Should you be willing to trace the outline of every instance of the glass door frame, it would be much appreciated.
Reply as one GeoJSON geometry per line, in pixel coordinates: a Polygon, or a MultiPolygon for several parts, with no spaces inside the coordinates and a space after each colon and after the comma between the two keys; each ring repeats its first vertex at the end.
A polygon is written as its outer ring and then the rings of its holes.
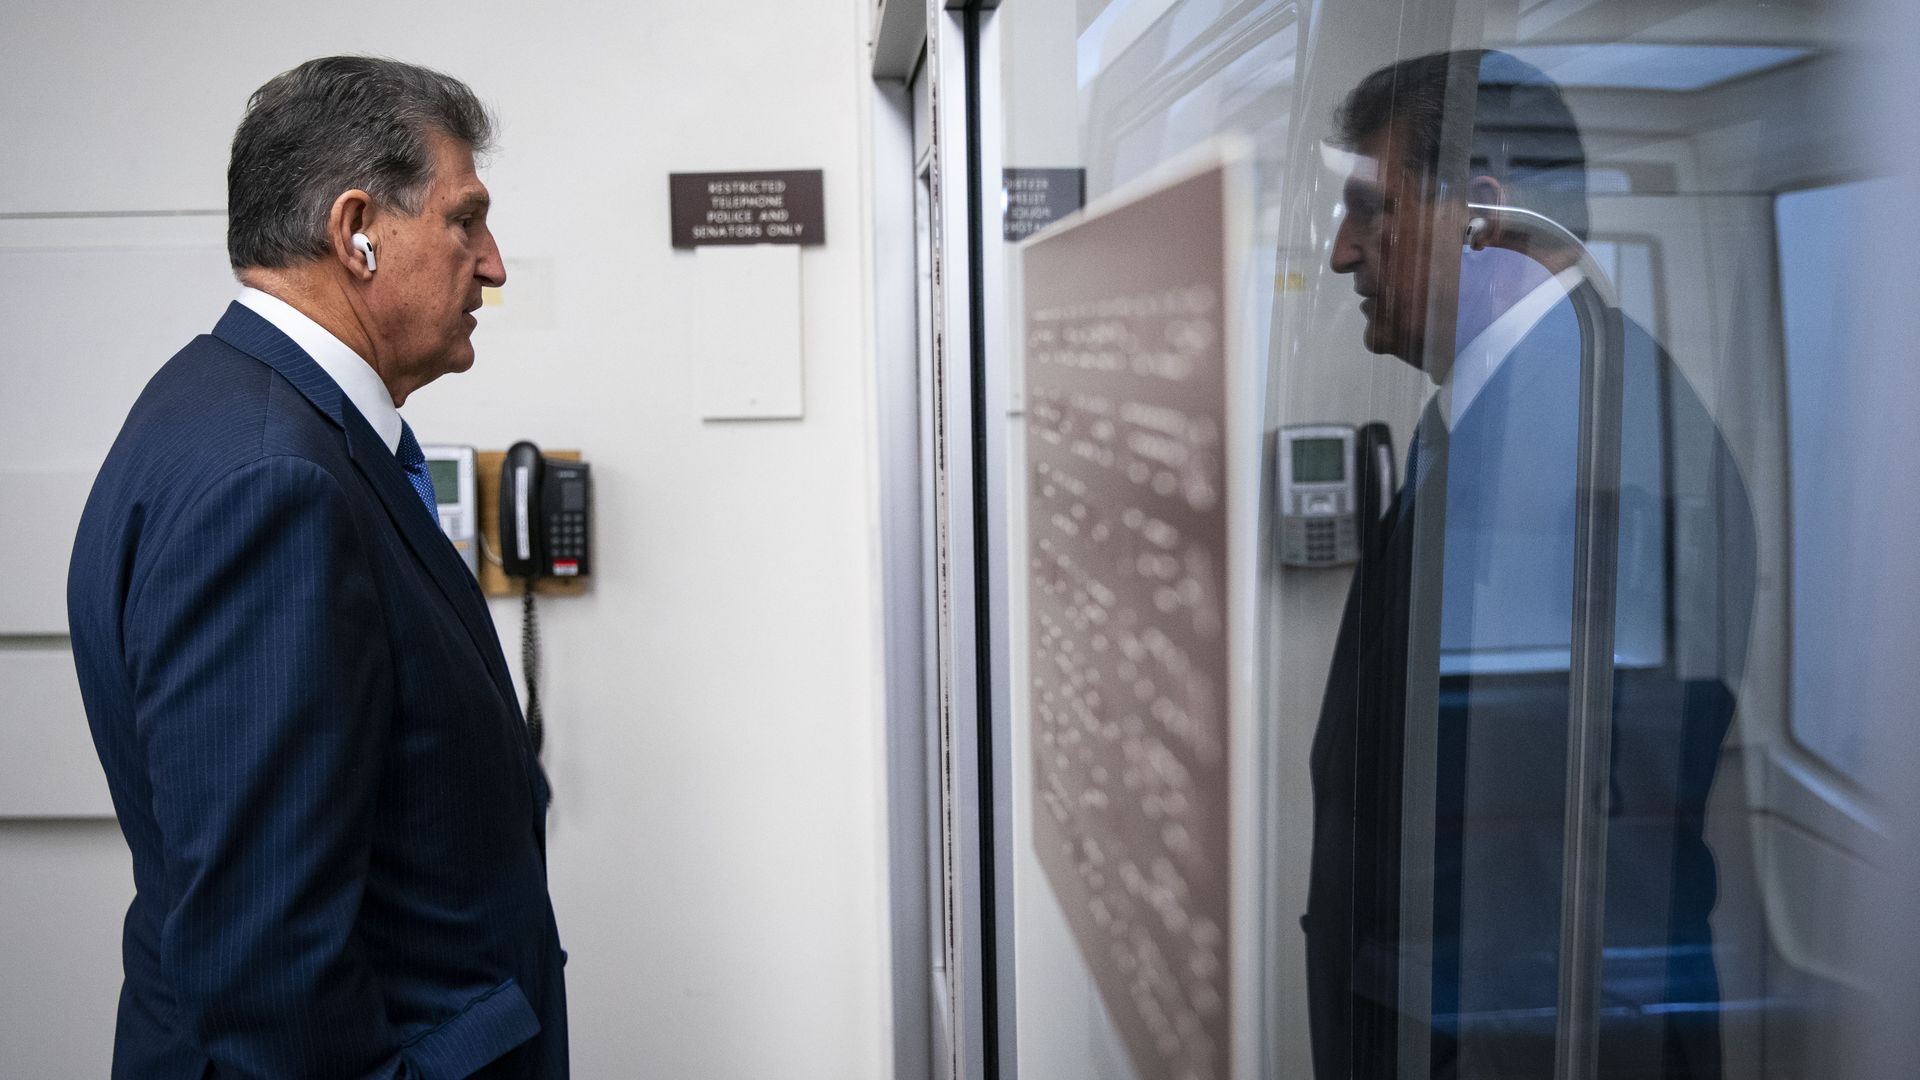
{"type": "Polygon", "coordinates": [[[998,78],[992,2],[881,0],[875,14],[871,68],[876,90],[874,183],[880,192],[875,205],[876,312],[883,338],[877,374],[888,695],[888,768],[896,1076],[986,1080],[1015,1076],[1013,991],[1011,781],[1005,643],[1007,567],[999,535],[1005,514],[1006,372],[987,362],[986,328],[999,326],[997,266],[983,256],[989,194],[998,190],[998,78]],[[918,265],[902,265],[912,253],[916,198],[926,235],[918,265]],[[915,312],[911,327],[898,326],[901,311],[915,312]]]}

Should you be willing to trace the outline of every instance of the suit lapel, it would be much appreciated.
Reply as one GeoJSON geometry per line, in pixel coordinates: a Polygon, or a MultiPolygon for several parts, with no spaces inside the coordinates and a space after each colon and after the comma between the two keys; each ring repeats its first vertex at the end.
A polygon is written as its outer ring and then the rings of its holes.
{"type": "Polygon", "coordinates": [[[349,456],[383,504],[394,525],[466,628],[503,697],[518,711],[518,702],[484,600],[475,581],[435,523],[429,519],[420,498],[407,479],[399,463],[330,376],[288,337],[252,310],[235,301],[215,327],[214,336],[270,365],[343,431],[349,456]]]}
{"type": "Polygon", "coordinates": [[[346,404],[347,421],[345,427],[350,456],[380,498],[396,527],[460,618],[485,661],[503,697],[517,703],[492,624],[476,582],[436,523],[428,517],[419,495],[412,487],[395,457],[350,402],[346,404]]]}

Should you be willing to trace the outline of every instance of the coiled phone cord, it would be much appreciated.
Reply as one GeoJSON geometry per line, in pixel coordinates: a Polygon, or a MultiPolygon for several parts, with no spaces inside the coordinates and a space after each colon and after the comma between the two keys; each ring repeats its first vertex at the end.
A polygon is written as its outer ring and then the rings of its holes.
{"type": "Polygon", "coordinates": [[[522,665],[527,692],[525,718],[532,750],[537,759],[543,744],[544,726],[539,699],[538,682],[539,637],[535,603],[535,580],[530,577],[525,580],[523,599],[522,665]]]}

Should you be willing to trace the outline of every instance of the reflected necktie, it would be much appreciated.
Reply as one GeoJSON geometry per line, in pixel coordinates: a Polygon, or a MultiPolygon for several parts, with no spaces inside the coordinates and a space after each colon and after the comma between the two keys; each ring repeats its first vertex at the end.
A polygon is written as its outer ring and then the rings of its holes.
{"type": "Polygon", "coordinates": [[[1411,499],[1418,490],[1423,456],[1421,452],[1421,433],[1417,427],[1409,445],[1405,474],[1406,478],[1403,486],[1407,499],[1411,499]]]}
{"type": "Polygon", "coordinates": [[[426,464],[423,452],[410,426],[403,420],[402,431],[395,453],[410,483],[423,502],[429,514],[438,526],[437,500],[431,476],[426,464]]]}
{"type": "Polygon", "coordinates": [[[1437,395],[1426,407],[1410,441],[1403,488],[1409,501],[1416,496],[1432,460],[1433,451],[1445,437],[1446,429],[1437,395]]]}

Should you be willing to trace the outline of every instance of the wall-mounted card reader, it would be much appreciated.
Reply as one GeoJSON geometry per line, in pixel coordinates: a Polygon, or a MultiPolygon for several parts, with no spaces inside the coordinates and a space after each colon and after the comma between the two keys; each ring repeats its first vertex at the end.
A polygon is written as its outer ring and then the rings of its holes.
{"type": "Polygon", "coordinates": [[[1360,548],[1361,473],[1357,454],[1358,434],[1353,427],[1338,425],[1304,425],[1282,428],[1278,434],[1278,461],[1275,476],[1275,503],[1279,512],[1280,561],[1285,565],[1303,567],[1332,567],[1357,562],[1360,548]]]}
{"type": "Polygon", "coordinates": [[[446,445],[431,445],[421,447],[434,487],[440,526],[472,573],[478,574],[478,556],[477,531],[479,515],[476,488],[476,452],[472,446],[446,445]]]}

